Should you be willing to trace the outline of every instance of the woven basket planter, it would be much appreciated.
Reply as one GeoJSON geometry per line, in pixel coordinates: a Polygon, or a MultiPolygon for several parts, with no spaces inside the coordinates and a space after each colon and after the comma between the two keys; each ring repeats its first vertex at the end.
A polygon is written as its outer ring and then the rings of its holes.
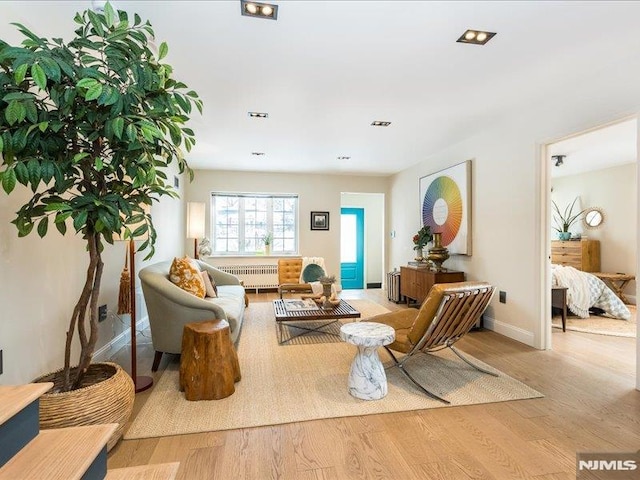
{"type": "MultiPolygon", "coordinates": [[[[69,392],[53,393],[44,394],[40,399],[40,428],[45,429],[111,423],[115,423],[119,425],[107,444],[107,450],[111,450],[122,436],[126,424],[131,414],[135,396],[134,383],[127,373],[118,365],[114,363],[105,362],[91,364],[83,380],[83,387],[69,392]]],[[[56,386],[61,384],[62,369],[36,378],[35,382],[54,382],[56,386]]]]}

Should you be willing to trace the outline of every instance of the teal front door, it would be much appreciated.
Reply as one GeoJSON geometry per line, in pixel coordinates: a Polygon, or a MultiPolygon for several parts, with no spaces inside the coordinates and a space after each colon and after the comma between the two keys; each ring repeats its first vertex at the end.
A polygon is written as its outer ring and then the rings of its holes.
{"type": "Polygon", "coordinates": [[[364,282],[364,209],[360,208],[341,208],[341,283],[343,289],[362,289],[364,282]]]}

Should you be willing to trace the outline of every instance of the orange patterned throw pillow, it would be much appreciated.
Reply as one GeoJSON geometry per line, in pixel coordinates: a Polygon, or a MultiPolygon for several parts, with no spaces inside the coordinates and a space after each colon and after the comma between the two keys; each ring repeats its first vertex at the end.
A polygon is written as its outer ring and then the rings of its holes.
{"type": "Polygon", "coordinates": [[[200,298],[204,298],[206,293],[205,286],[199,271],[190,263],[188,258],[178,258],[176,257],[172,263],[169,274],[170,281],[182,289],[200,298]]]}

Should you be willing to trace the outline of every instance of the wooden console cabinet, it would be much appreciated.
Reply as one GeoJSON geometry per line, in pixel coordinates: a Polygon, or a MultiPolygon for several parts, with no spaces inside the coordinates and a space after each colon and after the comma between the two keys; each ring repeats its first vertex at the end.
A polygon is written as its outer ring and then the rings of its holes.
{"type": "Polygon", "coordinates": [[[589,272],[600,272],[600,244],[598,240],[583,240],[577,241],[561,241],[559,240],[551,242],[551,263],[566,266],[570,266],[582,271],[589,272]]]}
{"type": "Polygon", "coordinates": [[[401,292],[407,299],[407,304],[409,304],[411,299],[421,304],[428,294],[432,286],[437,283],[446,283],[461,282],[465,280],[464,272],[455,271],[437,272],[433,272],[426,268],[415,267],[411,266],[404,266],[400,268],[401,272],[400,286],[401,292]]]}

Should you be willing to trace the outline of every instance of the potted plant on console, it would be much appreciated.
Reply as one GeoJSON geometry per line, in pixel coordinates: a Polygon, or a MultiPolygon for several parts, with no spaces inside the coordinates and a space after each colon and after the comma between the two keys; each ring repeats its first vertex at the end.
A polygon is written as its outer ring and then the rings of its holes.
{"type": "Polygon", "coordinates": [[[416,256],[415,260],[419,262],[425,261],[425,258],[423,250],[429,242],[431,242],[433,237],[430,230],[430,226],[424,225],[412,238],[414,245],[413,249],[416,251],[416,256]]]}
{"type": "Polygon", "coordinates": [[[0,182],[6,194],[11,194],[19,182],[34,193],[18,211],[13,222],[20,238],[35,231],[43,238],[54,228],[63,236],[70,226],[86,243],[89,263],[83,288],[73,311],[65,337],[64,368],[38,380],[55,382],[54,391],[41,399],[41,420],[43,428],[76,424],[117,422],[122,424],[108,443],[111,448],[121,435],[133,403],[133,381],[115,364],[97,364],[91,362],[98,337],[98,300],[103,269],[102,253],[106,243],[111,244],[117,238],[149,237],[138,249],[149,249],[151,257],[156,236],[150,213],[144,208],[163,195],[177,197],[163,170],[174,161],[180,170],[191,173],[180,147],[188,151],[195,142],[193,131],[184,126],[194,105],[201,111],[202,105],[196,93],[174,79],[172,66],[161,62],[168,50],[166,43],[159,44],[157,56],[152,50],[153,29],[137,15],[130,19],[124,11],[116,11],[107,3],[102,12],[86,11],[74,17],[78,26],[72,40],[42,38],[20,24],[14,24],[25,38],[20,46],[11,46],[0,39],[0,182]],[[77,365],[71,366],[71,352],[73,341],[79,341],[80,351],[77,365]],[[94,412],[83,412],[89,406],[94,412]]]}
{"type": "Polygon", "coordinates": [[[576,197],[571,204],[566,206],[562,213],[556,202],[552,200],[554,223],[555,221],[554,229],[557,231],[558,239],[563,241],[570,240],[571,236],[570,228],[580,217],[584,213],[584,209],[575,214],[572,212],[579,197],[576,197]]]}

